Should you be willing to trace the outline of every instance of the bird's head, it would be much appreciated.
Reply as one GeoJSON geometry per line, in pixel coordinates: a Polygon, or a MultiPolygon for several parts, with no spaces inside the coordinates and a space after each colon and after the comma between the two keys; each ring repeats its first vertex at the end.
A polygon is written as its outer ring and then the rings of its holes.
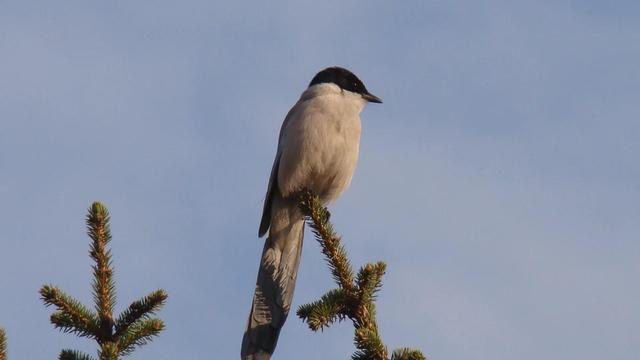
{"type": "Polygon", "coordinates": [[[382,100],[378,97],[370,93],[366,88],[363,82],[354,74],[350,71],[344,68],[335,66],[324,69],[317,73],[309,84],[309,87],[316,85],[327,83],[334,84],[344,91],[348,91],[352,93],[357,94],[363,98],[366,102],[382,103],[382,100]]]}

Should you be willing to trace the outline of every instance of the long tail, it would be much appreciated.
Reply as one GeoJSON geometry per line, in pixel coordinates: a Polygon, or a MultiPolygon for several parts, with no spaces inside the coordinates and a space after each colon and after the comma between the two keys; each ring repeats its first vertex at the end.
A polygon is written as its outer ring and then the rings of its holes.
{"type": "Polygon", "coordinates": [[[300,259],[303,241],[304,227],[303,217],[296,201],[284,199],[278,194],[274,195],[271,213],[271,221],[269,235],[265,242],[260,264],[252,305],[242,343],[241,360],[268,360],[275,349],[280,331],[285,321],[291,305],[300,259]]]}

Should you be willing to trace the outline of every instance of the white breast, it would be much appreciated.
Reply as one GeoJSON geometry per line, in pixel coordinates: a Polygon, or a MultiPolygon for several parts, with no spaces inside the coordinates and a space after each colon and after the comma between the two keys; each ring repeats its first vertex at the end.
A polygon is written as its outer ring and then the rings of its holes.
{"type": "Polygon", "coordinates": [[[359,114],[366,103],[359,95],[344,91],[332,84],[321,84],[308,89],[290,112],[283,126],[279,147],[280,159],[278,178],[280,191],[286,196],[305,187],[310,189],[326,203],[335,200],[350,184],[358,159],[361,125],[359,114]]]}

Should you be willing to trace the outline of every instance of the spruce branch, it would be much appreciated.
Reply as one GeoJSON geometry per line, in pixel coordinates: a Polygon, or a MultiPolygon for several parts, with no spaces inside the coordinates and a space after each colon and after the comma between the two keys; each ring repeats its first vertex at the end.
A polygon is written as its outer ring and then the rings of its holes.
{"type": "Polygon", "coordinates": [[[113,314],[113,310],[116,300],[115,287],[113,279],[113,270],[112,266],[111,253],[107,246],[111,239],[110,228],[109,224],[110,218],[107,208],[102,204],[98,202],[94,202],[90,208],[86,220],[88,230],[87,232],[92,241],[90,249],[90,256],[95,262],[93,269],[94,280],[92,286],[96,310],[99,317],[100,326],[104,336],[110,336],[112,327],[114,323],[113,314]]]}
{"type": "Polygon", "coordinates": [[[381,261],[374,264],[368,264],[362,267],[359,271],[356,279],[357,287],[359,290],[359,295],[362,300],[362,303],[367,303],[370,301],[375,300],[376,293],[380,290],[382,277],[386,270],[386,264],[381,261]]]}
{"type": "Polygon", "coordinates": [[[321,246],[322,252],[325,256],[335,282],[348,292],[352,292],[355,288],[353,282],[354,277],[352,268],[347,256],[345,248],[341,245],[340,238],[334,230],[332,225],[329,220],[329,212],[321,203],[319,199],[307,190],[302,190],[300,197],[300,207],[307,218],[307,222],[310,226],[317,240],[321,246]]]}
{"type": "MultiPolygon", "coordinates": [[[[167,295],[161,288],[134,302],[114,320],[113,310],[116,302],[116,296],[111,253],[107,246],[111,239],[109,222],[110,218],[107,208],[99,202],[95,202],[90,207],[86,218],[87,232],[92,241],[90,247],[90,257],[94,260],[92,284],[95,312],[91,310],[55,286],[45,284],[39,291],[45,306],[54,306],[58,309],[52,314],[50,319],[53,325],[62,331],[94,339],[99,344],[98,360],[116,360],[120,357],[130,354],[134,349],[149,342],[164,329],[164,323],[159,318],[150,318],[166,303],[167,295]]],[[[65,349],[59,355],[59,360],[94,360],[91,356],[75,350],[65,349]]]]}
{"type": "Polygon", "coordinates": [[[99,360],[117,360],[118,358],[118,351],[117,344],[113,342],[106,342],[108,343],[101,344],[99,351],[98,349],[98,354],[99,360]]]}
{"type": "Polygon", "coordinates": [[[426,358],[420,351],[413,349],[406,348],[402,348],[400,349],[394,350],[391,360],[426,360],[426,358]]]}
{"type": "Polygon", "coordinates": [[[58,358],[60,360],[95,360],[89,355],[76,350],[64,349],[66,350],[62,350],[58,358]]]}
{"type": "Polygon", "coordinates": [[[0,360],[7,360],[7,351],[6,334],[4,329],[0,327],[0,360]]]}
{"type": "MultiPolygon", "coordinates": [[[[305,189],[299,193],[299,205],[325,256],[333,278],[339,287],[328,292],[317,301],[298,307],[297,315],[314,331],[321,330],[335,322],[348,318],[352,321],[355,329],[354,342],[357,350],[352,356],[352,360],[389,360],[388,351],[379,334],[376,319],[375,301],[377,293],[381,289],[382,278],[386,270],[386,264],[381,261],[361,267],[355,277],[345,249],[342,245],[340,236],[338,236],[329,220],[329,212],[312,192],[305,189]]],[[[391,360],[427,360],[422,353],[416,350],[403,348],[394,351],[391,360]]]]}
{"type": "Polygon", "coordinates": [[[306,321],[309,327],[314,331],[321,330],[336,321],[340,321],[347,317],[343,314],[348,310],[343,305],[349,300],[344,290],[340,289],[333,289],[328,292],[317,301],[306,305],[301,305],[297,311],[297,315],[304,321],[306,321]]]}
{"type": "Polygon", "coordinates": [[[119,336],[128,330],[131,325],[140,320],[148,319],[152,315],[156,313],[165,303],[168,296],[164,290],[160,289],[153,292],[141,299],[133,302],[118,318],[115,323],[115,337],[119,336]]]}
{"type": "Polygon", "coordinates": [[[59,310],[52,314],[50,320],[54,326],[64,332],[74,333],[82,337],[97,338],[96,335],[99,331],[98,321],[97,316],[81,303],[77,300],[71,297],[55,286],[49,285],[45,285],[40,290],[41,298],[46,306],[54,306],[59,310]]]}
{"type": "Polygon", "coordinates": [[[118,348],[121,355],[127,355],[134,351],[135,347],[140,347],[151,341],[153,337],[158,336],[160,332],[164,329],[164,323],[159,319],[153,318],[151,319],[141,320],[131,325],[124,334],[118,338],[118,348]]]}

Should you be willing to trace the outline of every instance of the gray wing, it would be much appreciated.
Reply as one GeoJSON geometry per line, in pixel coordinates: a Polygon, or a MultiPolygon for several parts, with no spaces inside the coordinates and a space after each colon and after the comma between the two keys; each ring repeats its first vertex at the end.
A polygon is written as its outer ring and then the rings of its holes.
{"type": "Polygon", "coordinates": [[[280,153],[279,150],[274,161],[271,173],[263,208],[262,216],[260,224],[258,234],[260,238],[265,235],[270,226],[271,218],[271,212],[273,201],[274,196],[274,192],[278,191],[278,174],[280,153]]]}
{"type": "Polygon", "coordinates": [[[282,142],[283,134],[286,130],[288,124],[293,117],[292,115],[298,107],[299,102],[290,109],[290,110],[284,120],[279,133],[279,137],[277,151],[274,161],[267,190],[263,207],[263,211],[258,233],[259,237],[264,236],[268,230],[271,224],[271,213],[273,202],[275,192],[279,192],[278,179],[278,174],[280,162],[280,156],[282,152],[281,146],[283,145],[282,142]]]}

